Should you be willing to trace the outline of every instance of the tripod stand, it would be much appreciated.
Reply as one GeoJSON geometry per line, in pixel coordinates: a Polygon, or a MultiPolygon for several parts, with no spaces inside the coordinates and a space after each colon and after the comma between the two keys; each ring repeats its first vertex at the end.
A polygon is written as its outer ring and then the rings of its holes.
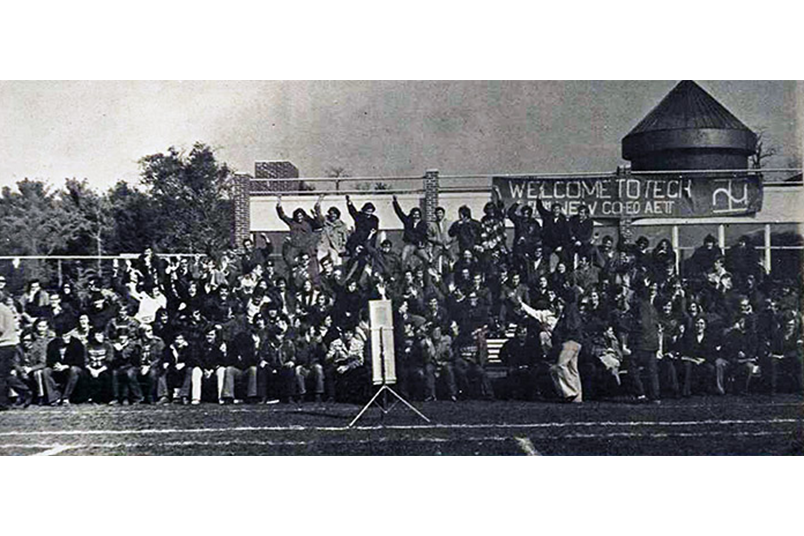
{"type": "Polygon", "coordinates": [[[431,421],[417,409],[389,386],[389,383],[395,383],[395,374],[387,374],[384,334],[385,335],[387,329],[392,332],[392,327],[372,327],[372,334],[379,338],[379,359],[374,362],[379,361],[380,369],[380,374],[378,378],[375,374],[375,384],[380,384],[380,387],[370,400],[361,410],[348,426],[350,428],[362,417],[372,404],[376,404],[382,412],[383,416],[388,413],[400,402],[428,423],[431,421]],[[389,407],[388,402],[388,392],[396,398],[389,407]],[[380,402],[380,395],[383,396],[380,402]]]}

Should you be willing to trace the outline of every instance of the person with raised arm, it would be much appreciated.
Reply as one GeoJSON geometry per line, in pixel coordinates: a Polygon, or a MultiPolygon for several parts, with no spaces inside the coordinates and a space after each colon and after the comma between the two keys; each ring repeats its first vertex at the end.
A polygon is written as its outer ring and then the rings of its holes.
{"type": "Polygon", "coordinates": [[[321,230],[321,236],[318,244],[317,259],[329,258],[335,266],[339,266],[346,251],[346,246],[349,235],[348,226],[340,219],[341,215],[340,210],[334,206],[330,207],[327,211],[326,216],[323,215],[321,209],[321,202],[324,196],[322,195],[318,199],[313,210],[313,214],[321,230]]]}
{"type": "MultiPolygon", "coordinates": [[[[319,222],[308,214],[303,208],[295,208],[292,219],[286,215],[282,206],[281,195],[277,195],[276,211],[279,217],[289,227],[290,235],[283,245],[282,254],[289,271],[292,270],[301,254],[305,253],[311,258],[317,254],[317,245],[319,238],[318,228],[319,222]]],[[[312,275],[317,276],[317,265],[312,275]]]]}
{"type": "Polygon", "coordinates": [[[533,208],[529,205],[523,205],[520,210],[519,202],[514,202],[508,210],[506,216],[514,223],[514,242],[512,250],[516,255],[522,255],[530,258],[534,248],[537,243],[541,243],[542,237],[542,228],[538,221],[533,215],[533,208]]]}
{"type": "Polygon", "coordinates": [[[347,208],[355,224],[355,228],[351,235],[347,241],[346,248],[350,255],[355,256],[359,245],[364,250],[367,244],[374,248],[376,245],[377,234],[379,229],[379,220],[375,214],[375,206],[370,202],[366,202],[362,207],[360,212],[358,212],[351,200],[350,196],[346,195],[347,208]]]}
{"type": "MultiPolygon", "coordinates": [[[[405,263],[409,257],[423,248],[427,240],[427,226],[422,217],[422,213],[420,207],[413,207],[408,214],[404,212],[399,204],[397,196],[393,194],[392,203],[395,212],[397,216],[403,224],[403,237],[402,262],[405,263]]],[[[426,255],[423,253],[419,255],[426,259],[426,255]]]]}
{"type": "Polygon", "coordinates": [[[542,220],[542,227],[543,245],[545,258],[550,259],[551,254],[555,253],[561,259],[566,260],[566,250],[570,243],[570,230],[568,221],[562,210],[562,204],[554,202],[549,211],[545,208],[541,199],[537,197],[537,210],[542,220]]]}

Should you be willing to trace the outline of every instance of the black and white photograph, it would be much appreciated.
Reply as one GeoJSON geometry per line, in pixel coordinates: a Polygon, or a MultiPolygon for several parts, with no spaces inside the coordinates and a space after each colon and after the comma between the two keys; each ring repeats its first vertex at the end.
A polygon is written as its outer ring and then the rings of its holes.
{"type": "Polygon", "coordinates": [[[565,81],[0,81],[0,293],[0,454],[9,456],[212,455],[438,456],[513,455],[802,455],[804,193],[801,120],[804,84],[794,81],[671,80],[565,81]]]}
{"type": "Polygon", "coordinates": [[[604,536],[755,535],[799,532],[804,432],[804,128],[804,73],[800,59],[800,11],[788,3],[509,2],[201,2],[141,0],[137,3],[43,2],[4,5],[0,79],[0,533],[86,536],[314,534],[362,536],[555,534],[604,536]]]}

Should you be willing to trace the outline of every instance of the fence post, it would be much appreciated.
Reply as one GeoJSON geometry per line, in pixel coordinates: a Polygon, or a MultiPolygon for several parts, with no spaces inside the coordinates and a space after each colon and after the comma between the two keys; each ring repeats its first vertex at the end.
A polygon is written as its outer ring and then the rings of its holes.
{"type": "Polygon", "coordinates": [[[425,221],[430,222],[435,221],[435,210],[438,206],[439,190],[439,171],[436,169],[426,170],[423,180],[425,193],[424,206],[424,217],[425,221]]]}
{"type": "Polygon", "coordinates": [[[58,279],[59,289],[61,289],[63,285],[63,278],[62,263],[62,259],[58,259],[57,262],[57,269],[58,279]]]}
{"type": "Polygon", "coordinates": [[[232,245],[236,250],[242,247],[243,240],[250,237],[250,199],[251,177],[248,173],[236,173],[234,178],[232,195],[233,205],[232,238],[232,245]]]}
{"type": "MultiPolygon", "coordinates": [[[[632,223],[634,219],[625,214],[618,219],[618,247],[622,246],[621,242],[626,243],[631,241],[633,234],[632,223]]],[[[630,166],[618,166],[617,173],[618,178],[625,180],[631,179],[631,170],[630,166]]]]}
{"type": "Polygon", "coordinates": [[[770,275],[771,271],[771,225],[767,222],[764,229],[764,266],[767,274],[770,275]]]}
{"type": "Polygon", "coordinates": [[[680,258],[681,252],[679,248],[679,226],[676,224],[672,226],[671,242],[673,250],[676,252],[675,261],[675,266],[676,274],[680,276],[680,264],[681,260],[680,258]]]}

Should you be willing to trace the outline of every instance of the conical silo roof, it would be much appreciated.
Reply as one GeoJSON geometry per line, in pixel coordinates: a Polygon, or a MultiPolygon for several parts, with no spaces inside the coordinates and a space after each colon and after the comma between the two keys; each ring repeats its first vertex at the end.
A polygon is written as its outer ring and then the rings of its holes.
{"type": "Polygon", "coordinates": [[[738,129],[751,131],[742,122],[701,87],[693,81],[686,80],[678,83],[673,89],[626,137],[644,132],[662,130],[707,128],[718,129],[738,129]]]}
{"type": "Polygon", "coordinates": [[[623,157],[630,160],[649,153],[664,151],[691,150],[700,149],[729,151],[750,154],[754,152],[757,137],[750,129],[707,92],[693,81],[686,80],[678,83],[658,105],[624,137],[622,143],[623,157]]]}

